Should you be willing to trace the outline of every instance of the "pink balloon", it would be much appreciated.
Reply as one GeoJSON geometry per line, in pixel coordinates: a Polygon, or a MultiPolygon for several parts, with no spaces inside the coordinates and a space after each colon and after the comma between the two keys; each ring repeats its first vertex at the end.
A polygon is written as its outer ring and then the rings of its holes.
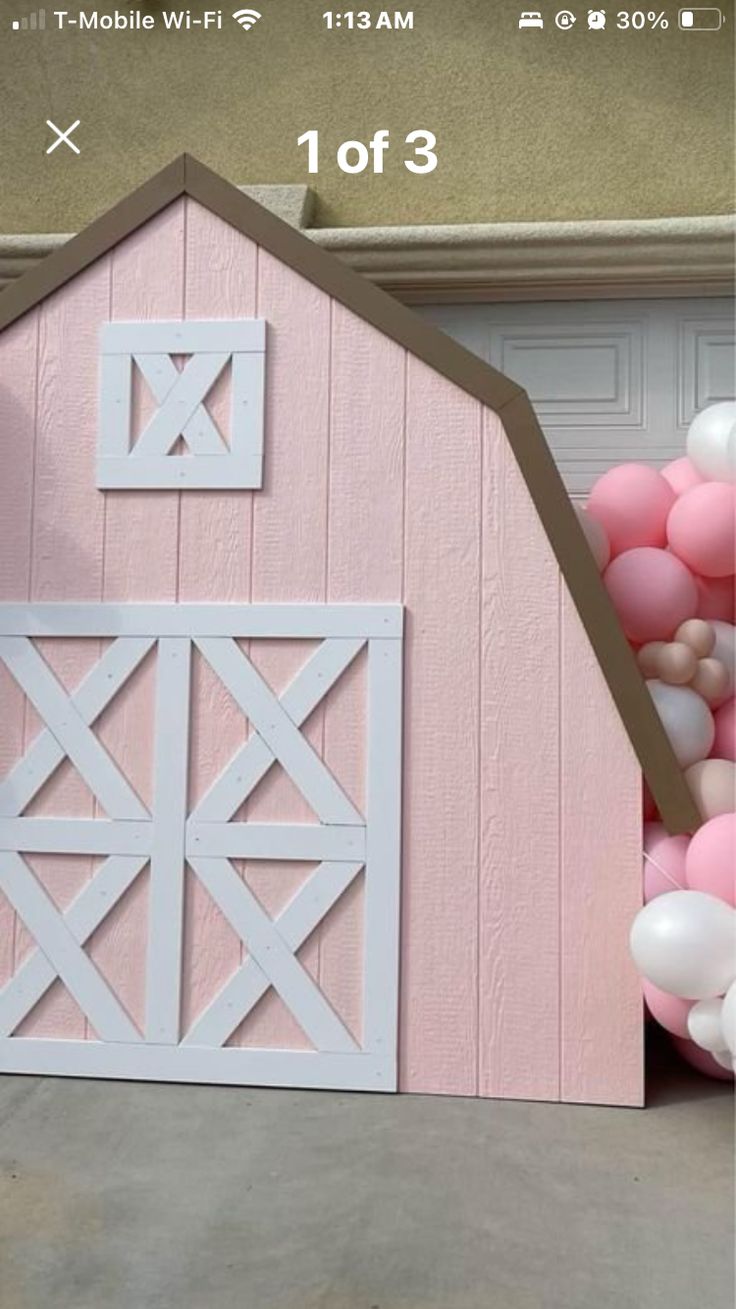
{"type": "Polygon", "coordinates": [[[656,987],[644,978],[642,984],[645,1002],[649,1011],[658,1024],[672,1035],[685,1039],[689,1039],[687,1020],[688,1013],[696,1001],[684,999],[670,994],[656,987]]]}
{"type": "Polygon", "coordinates": [[[681,623],[695,615],[697,604],[697,588],[691,572],[677,557],[665,550],[645,547],[629,550],[613,559],[603,575],[605,584],[628,638],[638,644],[654,640],[669,640],[681,623]]]}
{"type": "Polygon", "coordinates": [[[626,463],[608,470],[593,486],[586,508],[587,514],[604,528],[610,544],[612,557],[640,546],[664,546],[666,539],[666,520],[676,497],[673,489],[660,473],[645,464],[626,463]]]}
{"type": "Polygon", "coordinates": [[[644,851],[643,874],[644,902],[647,903],[657,896],[674,890],[687,888],[686,875],[686,856],[690,839],[685,835],[670,836],[663,824],[656,822],[647,822],[644,826],[644,851]]]}
{"type": "Polygon", "coordinates": [[[685,872],[688,889],[701,891],[718,897],[736,907],[736,813],[726,813],[711,819],[698,829],[689,844],[685,861],[685,872]]]}
{"type": "Polygon", "coordinates": [[[720,1080],[733,1081],[733,1073],[722,1067],[709,1052],[702,1049],[690,1040],[684,1040],[674,1036],[672,1039],[674,1047],[684,1060],[694,1068],[705,1075],[720,1080]]]}
{"type": "Polygon", "coordinates": [[[716,759],[724,759],[736,762],[736,698],[732,698],[714,711],[715,733],[714,743],[711,752],[711,756],[716,759]]]}
{"type": "Polygon", "coordinates": [[[736,578],[732,576],[715,578],[696,576],[696,583],[698,591],[698,600],[697,617],[709,620],[719,620],[732,623],[734,618],[734,610],[736,591],[736,578]]]}
{"type": "Polygon", "coordinates": [[[694,573],[707,577],[727,577],[733,573],[736,554],[736,486],[720,482],[707,482],[688,491],[674,503],[667,520],[667,538],[670,548],[694,573]]]}
{"type": "Polygon", "coordinates": [[[688,457],[682,457],[666,465],[661,471],[662,476],[672,488],[676,496],[682,495],[697,485],[702,484],[703,480],[688,457]]]}

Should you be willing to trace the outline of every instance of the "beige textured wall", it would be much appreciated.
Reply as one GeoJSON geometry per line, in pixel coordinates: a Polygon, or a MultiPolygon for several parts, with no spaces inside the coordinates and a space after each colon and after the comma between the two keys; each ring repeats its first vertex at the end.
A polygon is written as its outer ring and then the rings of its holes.
{"type": "MultiPolygon", "coordinates": [[[[507,0],[416,0],[414,33],[325,31],[321,16],[327,0],[258,0],[264,19],[246,35],[225,14],[222,33],[13,33],[8,30],[15,0],[3,0],[0,84],[4,87],[0,232],[75,230],[181,150],[189,150],[236,182],[310,181],[318,192],[320,224],[384,224],[656,216],[725,213],[733,206],[734,162],[733,0],[720,0],[728,21],[720,34],[678,32],[675,6],[669,7],[670,31],[645,33],[585,30],[587,4],[571,3],[581,20],[570,33],[554,29],[550,0],[537,0],[549,20],[545,32],[518,32],[518,6],[507,0]],[[369,136],[378,127],[389,127],[395,142],[382,177],[342,175],[334,163],[334,149],[342,139],[369,136]],[[403,135],[417,127],[433,128],[439,140],[440,166],[430,177],[413,177],[401,166],[403,135]],[[320,175],[309,179],[296,135],[320,127],[326,148],[320,175]],[[47,157],[48,117],[63,127],[80,117],[78,159],[63,146],[47,157]]],[[[619,5],[608,7],[609,25],[619,5]]]]}

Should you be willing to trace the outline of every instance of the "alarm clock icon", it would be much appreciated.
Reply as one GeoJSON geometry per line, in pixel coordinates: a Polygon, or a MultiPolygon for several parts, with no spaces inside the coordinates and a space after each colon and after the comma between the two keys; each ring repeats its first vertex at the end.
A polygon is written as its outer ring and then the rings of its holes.
{"type": "Polygon", "coordinates": [[[606,18],[605,11],[601,10],[588,10],[588,30],[601,30],[605,28],[606,22],[606,18]]]}

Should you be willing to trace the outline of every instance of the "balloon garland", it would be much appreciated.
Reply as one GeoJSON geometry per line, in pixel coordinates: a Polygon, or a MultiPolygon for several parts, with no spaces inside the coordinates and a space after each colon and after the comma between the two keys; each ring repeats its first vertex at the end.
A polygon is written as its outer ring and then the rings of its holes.
{"type": "Polygon", "coordinates": [[[693,836],[670,836],[659,821],[651,794],[644,788],[644,906],[631,926],[631,953],[642,977],[645,1003],[653,1018],[671,1034],[675,1047],[690,1064],[712,1077],[732,1077],[736,1066],[736,691],[736,401],[711,405],[694,418],[687,435],[687,454],[660,470],[631,462],[611,469],[594,484],[586,508],[577,510],[583,530],[704,823],[693,836]]]}

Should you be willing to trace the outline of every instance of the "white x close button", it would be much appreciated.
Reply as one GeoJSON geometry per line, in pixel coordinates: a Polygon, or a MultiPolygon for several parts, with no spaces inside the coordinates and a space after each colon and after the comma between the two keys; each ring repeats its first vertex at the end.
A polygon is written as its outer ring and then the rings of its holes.
{"type": "Polygon", "coordinates": [[[81,120],[77,120],[64,131],[60,130],[51,120],[46,120],[46,124],[56,133],[57,138],[46,151],[47,155],[53,152],[62,142],[68,146],[78,156],[81,152],[79,148],[70,138],[71,135],[80,124],[81,120]]]}

